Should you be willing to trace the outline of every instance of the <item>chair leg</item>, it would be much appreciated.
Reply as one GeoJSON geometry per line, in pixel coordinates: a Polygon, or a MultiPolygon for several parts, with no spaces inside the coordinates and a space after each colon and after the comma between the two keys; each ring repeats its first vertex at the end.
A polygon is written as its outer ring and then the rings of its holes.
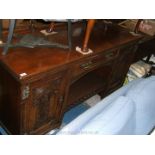
{"type": "Polygon", "coordinates": [[[2,19],[0,19],[0,44],[2,44],[3,43],[2,38],[3,38],[2,35],[3,26],[2,23],[2,19]]]}
{"type": "Polygon", "coordinates": [[[36,27],[35,22],[36,22],[35,19],[30,19],[29,24],[30,24],[29,27],[31,32],[34,32],[36,27]]]}
{"type": "Polygon", "coordinates": [[[146,61],[144,62],[148,63],[152,55],[153,54],[149,54],[147,57],[146,61]]]}
{"type": "Polygon", "coordinates": [[[94,26],[96,20],[94,19],[89,19],[87,25],[85,36],[82,49],[83,52],[87,52],[88,50],[88,43],[90,36],[91,33],[94,26]]]}
{"type": "Polygon", "coordinates": [[[15,21],[15,19],[11,19],[10,22],[9,28],[8,37],[6,44],[4,47],[2,54],[5,55],[7,54],[8,50],[10,44],[12,39],[15,26],[16,19],[15,21]]]}
{"type": "Polygon", "coordinates": [[[139,27],[141,23],[143,20],[142,19],[138,19],[138,20],[135,27],[134,32],[137,33],[138,33],[139,29],[139,27]]]}
{"type": "Polygon", "coordinates": [[[49,33],[50,33],[54,31],[55,23],[53,22],[51,22],[49,28],[45,31],[49,33]]]}
{"type": "Polygon", "coordinates": [[[68,19],[68,42],[69,50],[73,49],[72,48],[72,32],[71,21],[72,20],[68,19]]]}

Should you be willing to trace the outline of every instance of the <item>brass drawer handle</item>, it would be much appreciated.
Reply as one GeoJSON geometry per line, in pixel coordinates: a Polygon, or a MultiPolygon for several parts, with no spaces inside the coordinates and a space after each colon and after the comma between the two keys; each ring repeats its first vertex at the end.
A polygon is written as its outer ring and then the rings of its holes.
{"type": "Polygon", "coordinates": [[[110,53],[106,53],[105,57],[108,58],[112,58],[114,55],[114,53],[112,52],[110,53]]]}
{"type": "Polygon", "coordinates": [[[92,61],[90,61],[86,63],[80,65],[80,68],[84,69],[88,69],[93,67],[94,65],[92,61]]]}
{"type": "Polygon", "coordinates": [[[120,50],[118,48],[117,51],[112,51],[105,54],[105,57],[109,59],[110,58],[114,58],[118,56],[120,50]]]}

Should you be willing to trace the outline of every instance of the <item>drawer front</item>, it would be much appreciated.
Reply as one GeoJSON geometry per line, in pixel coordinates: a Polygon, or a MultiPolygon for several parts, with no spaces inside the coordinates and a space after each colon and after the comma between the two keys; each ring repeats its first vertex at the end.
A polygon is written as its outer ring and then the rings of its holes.
{"type": "Polygon", "coordinates": [[[83,74],[95,69],[97,67],[102,64],[106,63],[111,60],[116,58],[118,56],[119,50],[117,49],[118,50],[108,51],[103,53],[92,57],[80,62],[81,63],[74,64],[76,65],[72,68],[74,69],[73,73],[73,77],[75,77],[81,74],[83,74]]]}

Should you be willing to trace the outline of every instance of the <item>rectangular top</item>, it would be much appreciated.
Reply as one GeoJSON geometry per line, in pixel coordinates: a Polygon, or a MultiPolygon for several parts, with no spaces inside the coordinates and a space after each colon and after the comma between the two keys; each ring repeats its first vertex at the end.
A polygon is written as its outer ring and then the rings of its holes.
{"type": "MultiPolygon", "coordinates": [[[[75,51],[75,47],[78,46],[82,47],[83,37],[84,39],[84,34],[80,34],[80,35],[72,38],[73,46],[72,50],[70,51],[67,49],[42,47],[30,48],[21,47],[19,48],[10,48],[8,54],[4,56],[2,54],[2,47],[0,50],[0,64],[4,66],[16,78],[20,80],[21,77],[25,77],[23,79],[29,78],[32,76],[46,72],[52,70],[56,70],[67,65],[69,63],[71,63],[80,59],[91,56],[100,52],[119,47],[126,44],[137,41],[142,37],[138,36],[134,36],[130,34],[127,30],[118,26],[116,26],[108,25],[107,29],[106,31],[100,27],[98,28],[94,28],[94,29],[91,35],[88,45],[89,48],[93,50],[93,53],[89,55],[83,55],[75,51]]],[[[60,40],[67,40],[66,36],[59,34],[60,40]]],[[[74,34],[74,29],[73,32],[74,34]]],[[[54,36],[49,36],[52,37],[54,36]]]]}

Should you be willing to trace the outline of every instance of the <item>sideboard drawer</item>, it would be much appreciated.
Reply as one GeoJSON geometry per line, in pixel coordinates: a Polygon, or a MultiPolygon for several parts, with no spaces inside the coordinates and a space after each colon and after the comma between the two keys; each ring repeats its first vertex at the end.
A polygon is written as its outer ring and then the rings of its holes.
{"type": "Polygon", "coordinates": [[[109,61],[110,60],[115,59],[118,55],[119,51],[117,48],[116,50],[108,51],[105,52],[101,54],[88,58],[84,60],[79,63],[75,64],[73,73],[73,77],[77,76],[84,73],[88,72],[94,69],[100,65],[105,63],[109,61]]]}

